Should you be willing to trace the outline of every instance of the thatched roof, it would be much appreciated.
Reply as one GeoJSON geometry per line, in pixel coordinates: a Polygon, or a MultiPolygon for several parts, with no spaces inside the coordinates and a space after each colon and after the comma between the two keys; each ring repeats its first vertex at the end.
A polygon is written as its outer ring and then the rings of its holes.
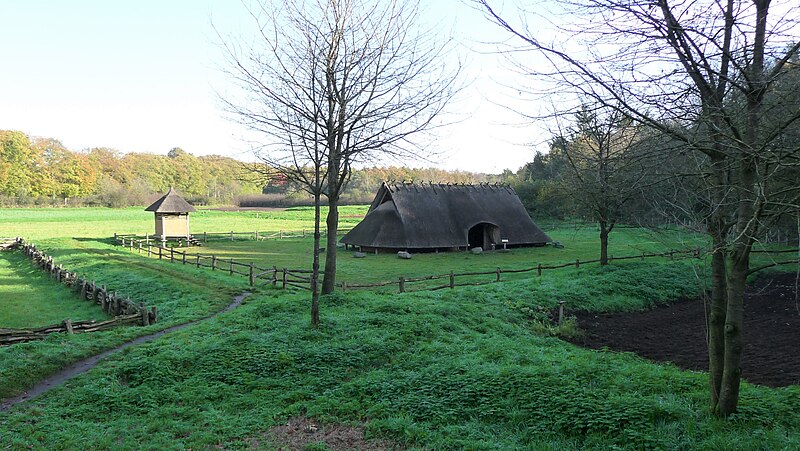
{"type": "Polygon", "coordinates": [[[422,249],[458,247],[467,246],[469,229],[478,224],[485,223],[498,227],[501,240],[508,240],[508,245],[524,245],[545,244],[551,240],[531,219],[514,190],[509,186],[488,184],[466,185],[384,182],[378,191],[365,218],[342,238],[341,242],[362,247],[404,249],[422,249]]]}
{"type": "Polygon", "coordinates": [[[176,193],[171,186],[167,193],[144,210],[159,213],[181,213],[196,212],[195,208],[176,193]]]}

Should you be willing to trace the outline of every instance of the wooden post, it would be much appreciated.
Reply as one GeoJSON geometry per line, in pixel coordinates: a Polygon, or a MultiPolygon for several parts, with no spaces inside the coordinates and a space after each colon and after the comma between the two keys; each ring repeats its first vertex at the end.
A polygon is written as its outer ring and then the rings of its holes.
{"type": "MultiPolygon", "coordinates": [[[[125,239],[123,236],[121,239],[121,246],[124,247],[125,245],[125,239]]],[[[117,235],[115,232],[115,243],[117,243],[120,241],[117,239],[117,235]]]]}
{"type": "Polygon", "coordinates": [[[150,243],[148,242],[150,241],[149,234],[146,234],[146,244],[149,246],[150,243]]]}
{"type": "Polygon", "coordinates": [[[454,288],[455,283],[454,282],[454,272],[452,271],[450,271],[449,278],[449,285],[451,289],[454,288]]]}
{"type": "Polygon", "coordinates": [[[148,312],[146,308],[144,303],[140,303],[139,306],[139,312],[141,316],[141,325],[144,326],[148,326],[150,325],[148,312]]]}
{"type": "Polygon", "coordinates": [[[277,267],[275,266],[273,266],[272,284],[274,288],[275,287],[277,286],[277,267]]]}
{"type": "Polygon", "coordinates": [[[170,260],[173,264],[174,262],[174,248],[170,248],[170,260]]]}
{"type": "Polygon", "coordinates": [[[207,232],[203,232],[203,242],[206,243],[207,243],[207,232]]]}
{"type": "Polygon", "coordinates": [[[405,278],[402,276],[400,276],[399,279],[399,292],[401,293],[405,292],[405,278]]]}
{"type": "Polygon", "coordinates": [[[152,247],[149,243],[147,244],[148,250],[148,257],[150,257],[152,253],[152,247]]]}
{"type": "Polygon", "coordinates": [[[344,280],[342,283],[342,291],[345,292],[347,291],[347,284],[344,280]]]}
{"type": "Polygon", "coordinates": [[[642,252],[641,256],[641,260],[645,260],[645,252],[642,252]]]}
{"type": "Polygon", "coordinates": [[[149,323],[154,325],[157,321],[158,315],[156,306],[153,306],[149,315],[149,323]]]}
{"type": "Polygon", "coordinates": [[[251,262],[249,266],[249,284],[251,287],[255,285],[254,264],[251,262]]]}
{"type": "Polygon", "coordinates": [[[212,261],[211,265],[211,269],[214,270],[216,269],[216,256],[212,255],[211,257],[212,261]]]}
{"type": "Polygon", "coordinates": [[[285,289],[286,289],[287,281],[287,275],[286,268],[283,268],[282,273],[282,288],[285,289]]]}
{"type": "Polygon", "coordinates": [[[498,267],[496,269],[496,282],[500,282],[501,280],[501,269],[502,268],[498,267]]]}
{"type": "Polygon", "coordinates": [[[80,294],[81,299],[87,299],[87,284],[85,276],[83,276],[81,281],[80,294]]]}
{"type": "Polygon", "coordinates": [[[575,267],[578,268],[580,267],[580,263],[579,259],[576,259],[575,267]]]}
{"type": "Polygon", "coordinates": [[[142,243],[140,240],[138,243],[138,253],[141,253],[142,251],[142,243]]]}
{"type": "Polygon", "coordinates": [[[130,239],[129,242],[129,249],[132,253],[134,246],[134,239],[130,239]]]}
{"type": "Polygon", "coordinates": [[[182,254],[182,264],[185,265],[186,263],[186,251],[183,251],[182,254]]]}
{"type": "Polygon", "coordinates": [[[232,231],[230,231],[230,241],[234,241],[234,232],[232,231]]]}
{"type": "Polygon", "coordinates": [[[563,300],[558,302],[559,306],[558,315],[558,326],[562,325],[564,318],[564,308],[565,300],[564,302],[563,300]]]}
{"type": "Polygon", "coordinates": [[[542,267],[541,262],[539,265],[538,263],[537,272],[538,276],[541,276],[542,274],[542,267]]]}
{"type": "Polygon", "coordinates": [[[232,275],[233,275],[234,271],[233,266],[234,268],[234,262],[232,257],[230,260],[229,274],[232,275]]]}
{"type": "Polygon", "coordinates": [[[163,248],[161,246],[157,246],[159,251],[158,254],[159,259],[161,260],[163,257],[163,248]]]}
{"type": "Polygon", "coordinates": [[[63,326],[64,326],[67,333],[71,335],[71,334],[75,334],[74,333],[73,327],[71,319],[66,319],[65,321],[64,319],[63,326]]]}
{"type": "Polygon", "coordinates": [[[279,239],[283,239],[283,232],[281,229],[279,232],[279,239]]]}
{"type": "Polygon", "coordinates": [[[116,232],[114,234],[114,239],[116,243],[118,240],[118,236],[116,232]]]}
{"type": "Polygon", "coordinates": [[[306,236],[306,232],[304,228],[302,231],[302,237],[305,238],[306,236]]]}
{"type": "Polygon", "coordinates": [[[258,241],[258,231],[255,231],[254,234],[254,240],[257,241],[258,241]]]}

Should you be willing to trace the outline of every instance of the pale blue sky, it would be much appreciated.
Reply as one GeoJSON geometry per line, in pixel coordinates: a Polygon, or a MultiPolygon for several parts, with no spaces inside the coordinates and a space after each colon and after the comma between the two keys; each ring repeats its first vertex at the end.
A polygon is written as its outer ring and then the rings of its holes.
{"type": "MultiPolygon", "coordinates": [[[[223,118],[213,92],[230,88],[219,68],[223,61],[211,22],[224,33],[245,34],[253,28],[240,1],[233,0],[148,0],[126,1],[92,0],[0,0],[2,63],[0,74],[0,129],[17,129],[32,135],[59,139],[71,150],[105,146],[120,150],[163,154],[176,145],[196,155],[221,154],[243,159],[252,158],[249,149],[240,139],[245,132],[223,118]]],[[[465,45],[458,50],[469,61],[464,75],[473,82],[454,106],[466,119],[443,130],[433,146],[451,156],[437,166],[495,173],[507,168],[514,170],[532,158],[533,149],[520,144],[543,141],[541,129],[505,125],[520,118],[487,100],[501,98],[494,80],[508,76],[497,56],[471,52],[471,48],[482,48],[474,42],[489,39],[500,33],[477,12],[457,0],[431,1],[426,7],[430,16],[453,28],[456,38],[465,45]]]]}

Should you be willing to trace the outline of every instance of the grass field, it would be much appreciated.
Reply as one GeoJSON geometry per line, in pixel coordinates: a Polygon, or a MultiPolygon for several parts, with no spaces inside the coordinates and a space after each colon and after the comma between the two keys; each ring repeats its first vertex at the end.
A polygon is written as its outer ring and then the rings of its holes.
{"type": "MultiPolygon", "coordinates": [[[[95,369],[29,403],[0,414],[0,443],[9,448],[105,449],[276,448],[268,429],[301,414],[325,423],[363,425],[368,435],[415,449],[800,449],[800,386],[772,389],[743,383],[740,411],[729,421],[716,420],[707,410],[707,375],[647,361],[631,354],[585,350],[551,336],[540,326],[541,311],[565,300],[569,309],[623,312],[700,294],[707,278],[702,259],[625,261],[605,267],[585,265],[479,287],[403,294],[340,292],[322,298],[322,327],[309,327],[308,293],[261,288],[239,309],[112,356],[95,369]]],[[[247,287],[245,278],[148,258],[110,244],[112,233],[146,233],[153,218],[136,210],[35,210],[13,210],[0,216],[0,236],[24,234],[68,268],[91,275],[121,292],[159,307],[161,322],[148,328],[130,327],[90,335],[60,336],[0,349],[0,399],[20,392],[36,380],[77,359],[153,330],[211,314],[247,287]],[[94,219],[83,223],[82,213],[94,219]]],[[[546,231],[566,248],[516,249],[508,254],[417,254],[408,262],[387,254],[357,259],[342,251],[339,280],[392,280],[401,275],[443,274],[450,271],[521,267],[542,263],[592,259],[597,253],[595,229],[560,226],[546,231]]],[[[309,238],[260,241],[213,241],[197,251],[265,265],[309,267],[309,238]]],[[[264,213],[206,212],[191,219],[196,231],[310,230],[308,210],[264,213]]],[[[657,232],[620,228],[611,235],[612,254],[621,255],[697,246],[703,238],[677,231],[657,232]]],[[[365,209],[352,206],[351,220],[365,209]]],[[[325,449],[319,442],[307,449],[325,449]]]]}
{"type": "Polygon", "coordinates": [[[62,285],[55,282],[19,252],[0,252],[0,328],[20,328],[42,326],[57,324],[66,319],[79,320],[100,320],[108,318],[100,307],[94,304],[78,300],[74,293],[62,285]]]}

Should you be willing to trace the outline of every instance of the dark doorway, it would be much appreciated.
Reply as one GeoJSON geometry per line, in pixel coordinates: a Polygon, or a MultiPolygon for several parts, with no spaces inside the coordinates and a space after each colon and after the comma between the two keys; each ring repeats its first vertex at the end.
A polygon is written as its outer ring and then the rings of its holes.
{"type": "Polygon", "coordinates": [[[497,244],[499,240],[499,227],[493,224],[487,223],[478,223],[468,230],[468,238],[469,248],[481,247],[484,250],[491,250],[493,244],[497,244]]]}

